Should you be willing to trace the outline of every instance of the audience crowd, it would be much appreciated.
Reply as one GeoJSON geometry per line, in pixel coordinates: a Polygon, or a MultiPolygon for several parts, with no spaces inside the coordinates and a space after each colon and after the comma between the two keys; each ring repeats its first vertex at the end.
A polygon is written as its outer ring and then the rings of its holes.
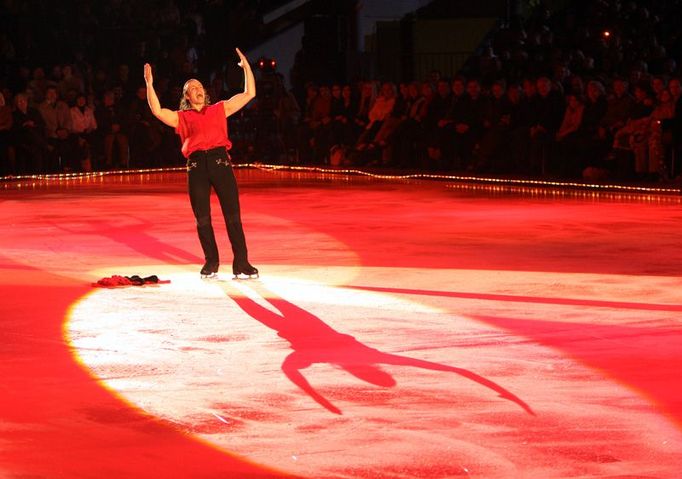
{"type": "Polygon", "coordinates": [[[674,25],[681,12],[679,1],[643,1],[600,0],[588,2],[572,2],[570,7],[552,16],[541,4],[524,23],[516,19],[492,33],[455,78],[443,78],[436,70],[426,80],[402,83],[366,81],[354,85],[310,86],[305,100],[297,145],[303,161],[379,165],[436,170],[467,171],[552,177],[567,179],[669,180],[679,177],[682,164],[677,157],[682,129],[682,91],[678,61],[682,52],[682,37],[674,25]]]}
{"type": "Polygon", "coordinates": [[[0,176],[37,173],[48,173],[146,167],[175,166],[182,163],[177,136],[153,117],[147,104],[142,73],[144,62],[154,63],[157,91],[164,107],[178,108],[183,83],[192,76],[205,81],[211,98],[224,99],[228,93],[226,66],[232,59],[236,70],[237,57],[230,58],[234,37],[246,42],[257,39],[263,13],[282,4],[283,0],[234,1],[212,0],[106,0],[99,2],[68,0],[62,2],[3,0],[0,4],[0,176]]]}
{"type": "MultiPolygon", "coordinates": [[[[455,78],[445,78],[435,70],[425,79],[404,82],[365,80],[324,85],[306,84],[304,98],[297,98],[284,87],[283,77],[275,72],[260,72],[258,97],[251,106],[229,121],[237,161],[270,161],[280,163],[350,165],[595,180],[654,181],[676,179],[682,166],[677,154],[682,128],[682,90],[679,62],[682,51],[682,38],[674,23],[680,12],[680,1],[598,0],[572,2],[570,7],[552,15],[540,4],[527,19],[515,19],[492,32],[455,78]]],[[[22,2],[6,1],[0,16],[0,57],[0,175],[182,165],[175,133],[151,117],[142,80],[142,63],[152,61],[158,72],[157,89],[163,106],[174,107],[179,101],[182,83],[191,76],[204,80],[210,98],[223,99],[232,93],[226,79],[224,49],[213,51],[219,39],[211,15],[219,2],[157,0],[158,14],[141,19],[131,1],[114,0],[91,6],[89,2],[74,2],[71,8],[60,9],[45,0],[39,12],[22,10],[22,2]],[[51,34],[22,35],[21,25],[31,21],[55,24],[51,34]],[[116,41],[102,44],[95,30],[109,29],[116,41]],[[60,51],[66,60],[55,64],[60,51]]]]}

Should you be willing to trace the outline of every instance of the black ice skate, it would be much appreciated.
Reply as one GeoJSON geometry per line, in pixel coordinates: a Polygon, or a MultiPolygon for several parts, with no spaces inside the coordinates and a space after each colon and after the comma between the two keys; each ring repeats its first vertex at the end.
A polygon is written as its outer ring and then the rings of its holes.
{"type": "Polygon", "coordinates": [[[259,277],[258,269],[254,267],[247,262],[242,265],[233,264],[233,269],[234,279],[255,279],[259,277]]]}
{"type": "Polygon", "coordinates": [[[202,279],[207,279],[216,278],[219,267],[219,263],[207,263],[201,268],[200,274],[202,279]]]}

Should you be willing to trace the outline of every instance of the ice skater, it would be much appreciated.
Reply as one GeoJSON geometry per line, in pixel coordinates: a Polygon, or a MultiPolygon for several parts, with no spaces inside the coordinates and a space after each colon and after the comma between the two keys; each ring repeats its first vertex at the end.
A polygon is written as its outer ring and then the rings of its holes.
{"type": "Polygon", "coordinates": [[[181,140],[181,150],[187,162],[189,196],[197,227],[198,234],[206,262],[200,272],[202,277],[215,277],[219,268],[219,253],[211,221],[210,201],[211,187],[215,190],[220,203],[233,253],[233,273],[236,278],[258,277],[258,270],[250,264],[240,214],[238,190],[228,151],[233,146],[229,138],[226,118],[240,110],[256,95],[255,80],[249,62],[237,47],[236,51],[240,60],[238,64],[244,71],[244,91],[212,105],[201,82],[195,79],[188,80],[183,87],[179,110],[175,111],[162,107],[153,86],[152,67],[148,64],[144,64],[144,76],[148,102],[153,115],[167,125],[174,128],[181,140]]]}

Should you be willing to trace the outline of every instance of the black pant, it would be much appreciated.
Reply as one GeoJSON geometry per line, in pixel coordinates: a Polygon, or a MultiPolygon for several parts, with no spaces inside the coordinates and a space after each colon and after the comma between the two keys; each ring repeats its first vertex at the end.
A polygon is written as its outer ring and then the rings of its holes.
{"type": "Polygon", "coordinates": [[[233,252],[234,264],[242,266],[248,263],[247,249],[240,214],[238,190],[229,155],[224,146],[213,149],[193,152],[187,160],[189,194],[192,208],[196,221],[198,234],[207,264],[219,265],[219,254],[211,221],[210,197],[211,187],[215,190],[221,206],[233,252]]]}

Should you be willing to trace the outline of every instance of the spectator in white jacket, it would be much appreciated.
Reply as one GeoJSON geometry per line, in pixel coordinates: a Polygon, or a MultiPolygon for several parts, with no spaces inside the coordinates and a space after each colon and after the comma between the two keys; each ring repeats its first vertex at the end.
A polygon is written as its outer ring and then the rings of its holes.
{"type": "Polygon", "coordinates": [[[76,98],[76,103],[70,110],[72,126],[72,133],[85,138],[90,136],[97,128],[97,124],[95,118],[93,109],[87,104],[87,99],[85,95],[81,94],[76,98]]]}
{"type": "Polygon", "coordinates": [[[79,94],[76,99],[76,104],[70,109],[72,129],[71,132],[77,139],[79,149],[82,153],[81,158],[81,169],[84,171],[92,171],[92,148],[95,137],[94,134],[97,128],[97,124],[94,114],[93,108],[87,104],[87,99],[85,95],[79,94]]]}

